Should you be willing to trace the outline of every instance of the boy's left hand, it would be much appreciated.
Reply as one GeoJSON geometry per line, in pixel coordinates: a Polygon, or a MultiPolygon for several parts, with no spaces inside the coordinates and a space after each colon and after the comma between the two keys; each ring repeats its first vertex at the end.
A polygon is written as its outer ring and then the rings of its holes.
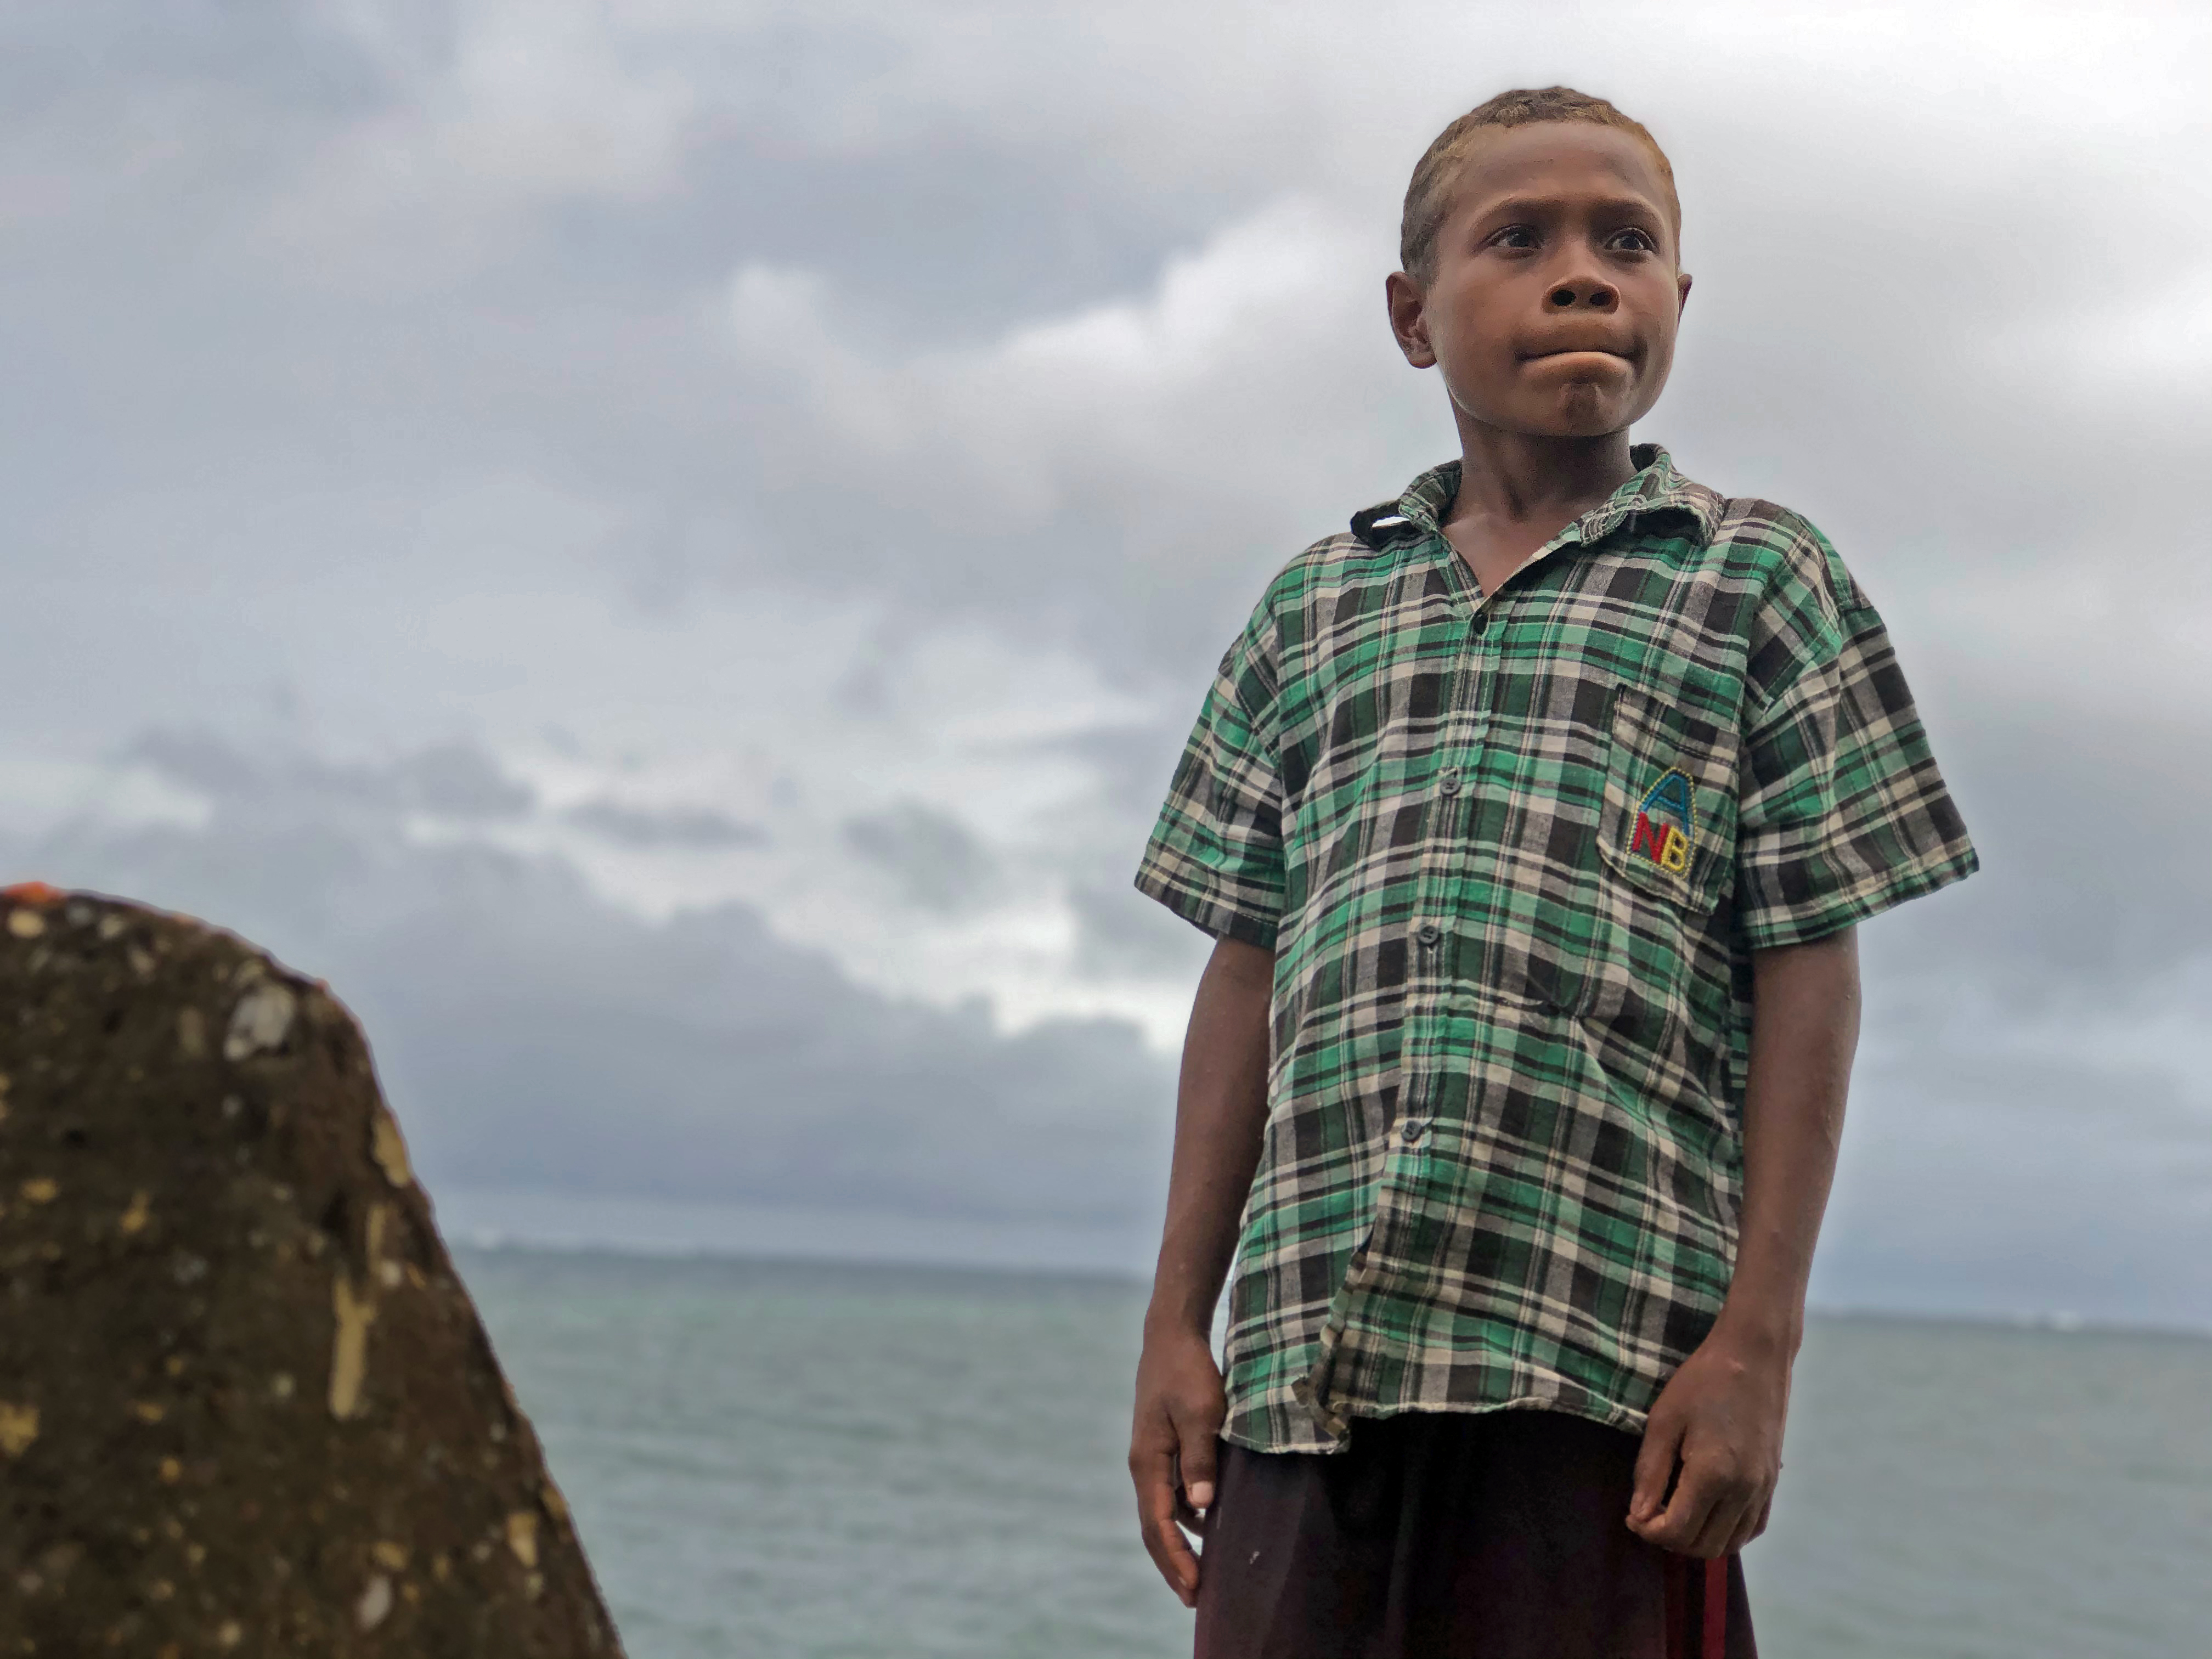
{"type": "Polygon", "coordinates": [[[1722,1323],[1680,1366],[1653,1406],[1637,1465],[1627,1526],[1645,1541],[1677,1553],[1711,1559],[1736,1553],[1765,1529],[1779,1471],[1791,1366],[1787,1346],[1739,1340],[1722,1323]]]}

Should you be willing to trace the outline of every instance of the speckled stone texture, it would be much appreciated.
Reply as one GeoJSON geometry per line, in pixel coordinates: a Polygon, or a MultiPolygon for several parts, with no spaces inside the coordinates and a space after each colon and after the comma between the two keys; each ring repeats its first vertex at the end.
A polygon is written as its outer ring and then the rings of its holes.
{"type": "Polygon", "coordinates": [[[0,891],[0,1656],[124,1654],[164,1659],[218,1654],[573,1659],[620,1651],[564,1504],[449,1259],[376,1084],[361,1029],[322,986],[289,973],[251,945],[200,922],[102,898],[27,886],[0,891]]]}

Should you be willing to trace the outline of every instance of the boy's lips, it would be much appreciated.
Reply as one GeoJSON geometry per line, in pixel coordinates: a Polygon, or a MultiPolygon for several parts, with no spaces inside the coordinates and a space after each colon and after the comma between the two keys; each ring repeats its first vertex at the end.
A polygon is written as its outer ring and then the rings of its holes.
{"type": "Polygon", "coordinates": [[[1553,381],[1623,384],[1634,380],[1638,372],[1636,360],[1627,353],[1604,347],[1574,346],[1522,355],[1521,367],[1536,370],[1547,377],[1547,385],[1553,381]]]}
{"type": "Polygon", "coordinates": [[[1578,343],[1521,353],[1523,362],[1535,362],[1579,356],[1602,356],[1626,362],[1632,360],[1632,352],[1611,343],[1578,343]]]}

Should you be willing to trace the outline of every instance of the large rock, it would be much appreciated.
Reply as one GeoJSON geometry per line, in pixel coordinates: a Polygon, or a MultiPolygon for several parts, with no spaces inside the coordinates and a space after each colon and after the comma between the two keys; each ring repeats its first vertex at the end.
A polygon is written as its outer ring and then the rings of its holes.
{"type": "Polygon", "coordinates": [[[0,892],[0,1654],[497,1656],[501,1659],[617,1654],[619,1647],[562,1502],[443,1246],[354,1021],[330,994],[239,939],[194,921],[104,899],[29,886],[0,892]]]}

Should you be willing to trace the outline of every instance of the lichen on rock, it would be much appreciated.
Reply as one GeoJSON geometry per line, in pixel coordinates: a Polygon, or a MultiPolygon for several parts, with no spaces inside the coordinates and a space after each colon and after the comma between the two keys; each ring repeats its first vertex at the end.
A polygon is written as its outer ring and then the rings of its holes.
{"type": "Polygon", "coordinates": [[[620,1652],[567,1510],[441,1242],[355,1021],[327,992],[227,933],[186,919],[86,895],[21,887],[0,892],[0,1286],[8,1334],[0,1346],[0,1652],[216,1652],[562,1659],[620,1652]]]}

